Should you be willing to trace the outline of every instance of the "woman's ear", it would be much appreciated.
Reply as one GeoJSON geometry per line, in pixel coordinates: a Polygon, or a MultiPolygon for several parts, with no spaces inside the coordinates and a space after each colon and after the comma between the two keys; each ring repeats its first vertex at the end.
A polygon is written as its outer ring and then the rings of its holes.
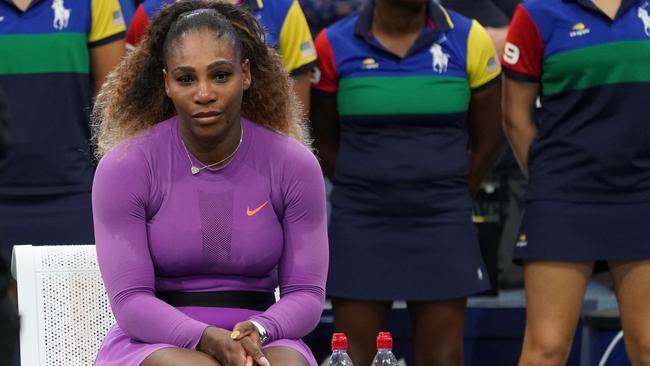
{"type": "Polygon", "coordinates": [[[250,68],[250,63],[249,59],[244,59],[242,62],[242,68],[243,84],[243,88],[244,90],[248,90],[252,83],[250,68]]]}
{"type": "Polygon", "coordinates": [[[165,91],[168,97],[169,97],[169,88],[167,80],[167,71],[164,69],[162,69],[164,83],[165,87],[165,91]]]}

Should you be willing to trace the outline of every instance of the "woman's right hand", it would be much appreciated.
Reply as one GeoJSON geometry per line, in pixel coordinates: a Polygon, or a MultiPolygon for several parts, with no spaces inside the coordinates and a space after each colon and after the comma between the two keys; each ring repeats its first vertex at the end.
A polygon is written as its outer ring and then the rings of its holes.
{"type": "Polygon", "coordinates": [[[212,327],[207,327],[203,333],[198,345],[197,350],[205,353],[213,357],[223,366],[252,366],[253,362],[252,357],[247,355],[240,342],[235,341],[231,337],[231,332],[222,328],[212,327]]]}

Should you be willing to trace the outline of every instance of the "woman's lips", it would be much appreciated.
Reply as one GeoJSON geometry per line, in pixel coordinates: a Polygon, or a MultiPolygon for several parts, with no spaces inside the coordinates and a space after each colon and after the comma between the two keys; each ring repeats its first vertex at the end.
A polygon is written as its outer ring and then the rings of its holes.
{"type": "Polygon", "coordinates": [[[219,119],[219,117],[223,114],[220,112],[215,111],[211,111],[209,112],[201,112],[193,114],[192,117],[197,121],[201,123],[209,123],[214,122],[219,119]]]}

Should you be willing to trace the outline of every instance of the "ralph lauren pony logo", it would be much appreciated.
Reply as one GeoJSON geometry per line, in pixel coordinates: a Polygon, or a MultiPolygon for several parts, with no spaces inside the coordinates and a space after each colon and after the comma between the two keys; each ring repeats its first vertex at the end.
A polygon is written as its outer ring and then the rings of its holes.
{"type": "Polygon", "coordinates": [[[644,5],[639,7],[638,10],[637,15],[642,22],[643,24],[644,30],[647,36],[650,36],[650,16],[647,9],[646,9],[649,5],[647,1],[646,1],[644,5]]]}

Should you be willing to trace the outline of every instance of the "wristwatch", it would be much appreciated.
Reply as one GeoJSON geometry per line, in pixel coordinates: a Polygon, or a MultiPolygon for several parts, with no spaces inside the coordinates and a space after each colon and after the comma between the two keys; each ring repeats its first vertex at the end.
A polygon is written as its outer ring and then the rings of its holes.
{"type": "Polygon", "coordinates": [[[264,327],[259,323],[255,321],[251,320],[250,321],[256,328],[258,332],[260,340],[260,343],[263,345],[269,342],[270,341],[270,337],[268,333],[264,327]]]}

